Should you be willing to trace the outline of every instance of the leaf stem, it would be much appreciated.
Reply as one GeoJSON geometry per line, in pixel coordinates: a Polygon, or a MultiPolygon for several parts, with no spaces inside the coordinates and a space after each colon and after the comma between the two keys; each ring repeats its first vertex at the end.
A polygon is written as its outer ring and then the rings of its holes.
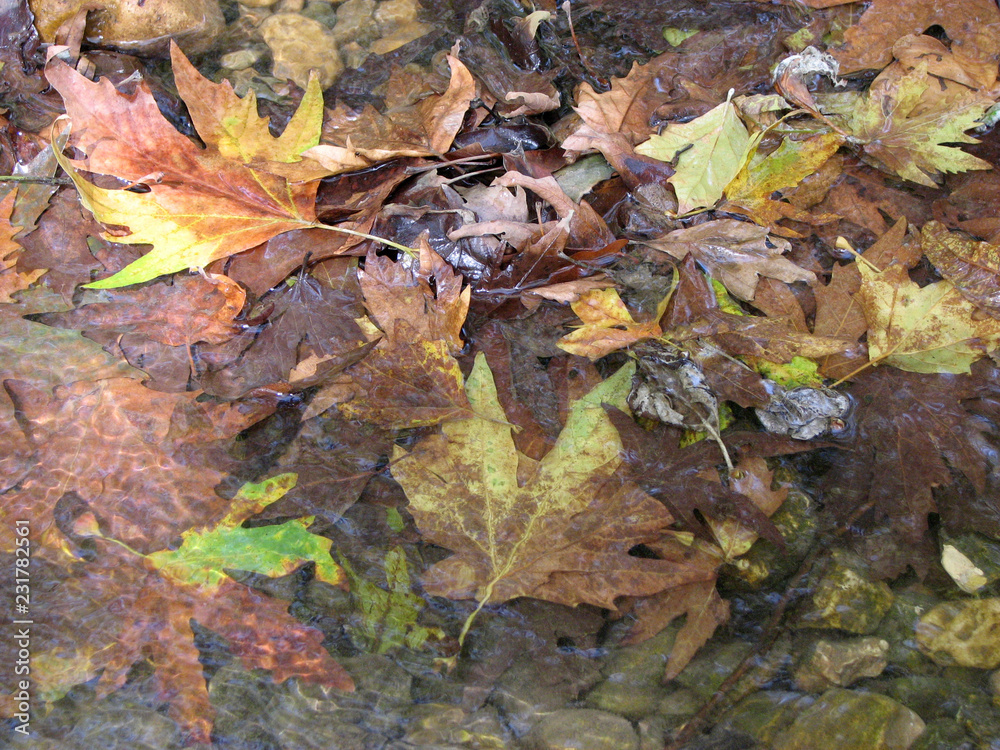
{"type": "Polygon", "coordinates": [[[324,224],[316,222],[309,225],[312,228],[318,228],[367,239],[393,247],[406,253],[413,258],[419,257],[419,251],[408,246],[400,244],[382,237],[337,226],[324,224]]]}
{"type": "Polygon", "coordinates": [[[42,177],[31,175],[5,175],[0,177],[0,183],[11,182],[22,183],[46,184],[51,185],[72,185],[73,181],[67,178],[53,177],[42,177]]]}

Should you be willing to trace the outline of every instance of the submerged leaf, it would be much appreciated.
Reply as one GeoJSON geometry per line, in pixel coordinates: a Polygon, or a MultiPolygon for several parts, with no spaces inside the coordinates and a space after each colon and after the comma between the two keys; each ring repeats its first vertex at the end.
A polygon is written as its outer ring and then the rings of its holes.
{"type": "Polygon", "coordinates": [[[603,401],[623,405],[634,368],[627,366],[571,405],[566,425],[552,449],[537,463],[517,452],[485,358],[480,354],[465,387],[477,416],[444,424],[443,434],[425,437],[410,454],[397,446],[391,471],[407,493],[413,517],[426,540],[456,551],[453,556],[437,564],[425,576],[426,592],[452,598],[476,598],[481,606],[525,595],[574,606],[585,602],[613,609],[615,597],[625,594],[647,594],[691,580],[691,573],[682,566],[630,556],[627,551],[641,542],[653,540],[672,519],[662,506],[634,487],[609,480],[620,463],[621,442],[601,406],[603,401]]]}

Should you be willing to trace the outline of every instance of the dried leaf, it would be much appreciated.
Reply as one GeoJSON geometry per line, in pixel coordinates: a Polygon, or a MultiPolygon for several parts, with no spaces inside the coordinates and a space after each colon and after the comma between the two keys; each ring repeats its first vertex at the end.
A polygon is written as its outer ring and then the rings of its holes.
{"type": "Polygon", "coordinates": [[[750,223],[729,219],[719,219],[685,229],[676,230],[646,244],[681,260],[689,253],[735,296],[746,301],[753,300],[759,276],[765,276],[789,283],[797,281],[815,282],[815,275],[781,256],[792,247],[786,240],[770,237],[768,229],[750,223]]]}

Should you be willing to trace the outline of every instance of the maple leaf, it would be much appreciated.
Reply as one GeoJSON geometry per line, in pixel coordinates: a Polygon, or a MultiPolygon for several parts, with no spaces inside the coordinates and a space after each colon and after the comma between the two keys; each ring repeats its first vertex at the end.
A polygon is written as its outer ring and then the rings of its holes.
{"type": "Polygon", "coordinates": [[[955,289],[975,306],[986,311],[995,318],[1000,317],[1000,247],[987,242],[977,242],[960,233],[949,232],[945,226],[934,220],[922,226],[921,235],[923,252],[943,277],[955,285],[955,289]]]}
{"type": "Polygon", "coordinates": [[[904,178],[929,187],[937,186],[932,178],[942,172],[956,172],[993,168],[990,163],[948,144],[960,143],[975,144],[978,140],[966,135],[965,131],[977,125],[994,100],[984,95],[970,91],[942,101],[935,107],[919,107],[921,96],[937,80],[927,74],[926,65],[919,65],[909,72],[899,75],[882,75],[874,82],[868,92],[857,100],[849,122],[853,142],[861,144],[863,153],[876,165],[904,178]]]}
{"type": "Polygon", "coordinates": [[[759,137],[751,137],[739,117],[736,107],[728,100],[688,123],[671,124],[662,132],[636,147],[636,153],[669,162],[676,159],[675,174],[668,180],[674,186],[678,201],[678,214],[686,214],[700,208],[712,207],[721,198],[726,187],[740,171],[759,137]]]}
{"type": "Polygon", "coordinates": [[[796,186],[804,178],[816,172],[823,163],[838,150],[844,138],[828,132],[800,141],[784,138],[776,150],[766,155],[754,155],[725,188],[725,200],[718,210],[745,215],[774,233],[788,237],[800,237],[798,233],[777,224],[784,218],[807,223],[822,223],[836,218],[829,215],[815,217],[789,203],[774,199],[775,192],[796,186]]]}
{"type": "Polygon", "coordinates": [[[719,219],[685,229],[675,230],[658,239],[647,242],[650,246],[682,261],[689,253],[736,297],[748,301],[754,299],[759,275],[790,283],[798,281],[815,282],[815,274],[798,266],[782,256],[792,247],[786,240],[771,237],[768,229],[748,222],[731,219],[719,219]]]}
{"type": "Polygon", "coordinates": [[[976,320],[976,306],[964,297],[950,281],[945,280],[921,287],[910,280],[907,270],[898,264],[892,264],[880,273],[862,260],[858,266],[863,281],[857,296],[868,324],[868,341],[869,357],[872,362],[884,362],[912,372],[967,373],[973,363],[1000,342],[1000,320],[990,317],[976,320]]]}
{"type": "Polygon", "coordinates": [[[670,297],[663,299],[655,317],[643,323],[636,322],[615,289],[597,289],[584,292],[570,305],[584,325],[559,340],[558,347],[570,353],[595,359],[643,340],[660,336],[662,332],[657,321],[670,297]]]}
{"type": "Polygon", "coordinates": [[[103,380],[77,382],[48,391],[25,381],[7,380],[3,383],[16,408],[20,426],[36,454],[37,466],[2,498],[7,513],[30,515],[42,540],[57,534],[55,508],[66,493],[74,493],[94,509],[103,532],[143,552],[166,548],[183,530],[221,518],[228,503],[213,491],[225,475],[212,466],[211,442],[235,435],[274,411],[274,405],[201,403],[193,393],[170,394],[155,392],[128,378],[111,378],[103,380]],[[198,447],[194,457],[188,455],[189,446],[198,447]]]}
{"type": "MultiPolygon", "coordinates": [[[[453,598],[475,598],[481,606],[524,595],[570,605],[586,602],[613,609],[615,597],[625,594],[647,594],[691,580],[691,574],[681,566],[629,556],[628,550],[640,542],[652,540],[672,519],[661,505],[631,486],[610,480],[621,460],[619,437],[600,405],[604,400],[622,404],[634,369],[628,365],[571,405],[565,426],[551,450],[537,463],[515,450],[509,422],[498,401],[494,382],[484,356],[479,354],[466,386],[476,416],[444,424],[442,433],[422,439],[411,454],[397,446],[391,471],[408,496],[410,511],[426,540],[457,552],[425,574],[424,587],[428,593],[453,598]]],[[[462,630],[467,632],[474,612],[462,630]]]]}
{"type": "Polygon", "coordinates": [[[461,371],[454,357],[464,346],[460,337],[471,295],[469,288],[462,291],[462,278],[422,241],[418,267],[370,255],[359,277],[366,304],[385,334],[369,355],[346,370],[339,379],[320,389],[304,418],[316,415],[335,403],[344,416],[391,428],[427,426],[467,413],[469,406],[463,387],[461,371]]]}
{"type": "Polygon", "coordinates": [[[932,488],[953,483],[952,467],[963,474],[981,494],[984,488],[986,472],[985,460],[977,440],[979,429],[962,403],[975,394],[973,383],[968,376],[915,374],[886,368],[863,373],[850,385],[849,393],[856,406],[854,439],[831,457],[832,469],[823,477],[824,499],[841,519],[852,519],[866,529],[887,521],[893,534],[912,555],[927,529],[928,514],[937,509],[932,488]],[[863,519],[858,519],[859,512],[868,508],[863,519]]]}
{"type": "Polygon", "coordinates": [[[368,167],[373,163],[403,156],[437,156],[448,150],[461,126],[470,102],[476,95],[476,83],[468,69],[456,58],[450,55],[446,57],[451,68],[449,87],[442,95],[430,95],[416,103],[389,109],[385,114],[380,114],[370,103],[359,113],[353,112],[343,104],[330,112],[322,134],[324,143],[311,148],[303,155],[323,165],[332,173],[368,167]]]}
{"type": "Polygon", "coordinates": [[[148,86],[141,82],[132,97],[117,91],[108,79],[93,83],[62,62],[51,61],[45,75],[63,97],[73,129],[70,142],[87,155],[71,162],[57,150],[58,161],[73,179],[83,202],[101,223],[129,228],[127,234],[113,237],[117,242],[154,245],[151,251],[111,277],[88,285],[93,288],[110,288],[142,282],[167,273],[200,267],[258,245],[283,232],[317,225],[315,220],[316,170],[312,168],[311,181],[299,184],[275,172],[286,172],[300,157],[292,151],[318,137],[322,95],[314,79],[309,85],[287,136],[272,138],[265,123],[249,110],[255,102],[238,100],[227,85],[216,85],[198,75],[175,45],[170,49],[178,85],[191,101],[191,116],[207,147],[203,149],[174,129],[159,111],[148,86]],[[80,170],[113,176],[148,189],[144,192],[99,187],[82,176],[80,170]]]}
{"type": "MultiPolygon", "coordinates": [[[[186,532],[180,548],[141,555],[102,535],[90,513],[80,514],[73,523],[79,538],[89,538],[96,551],[96,560],[57,567],[48,598],[38,605],[47,623],[36,642],[35,678],[43,691],[60,697],[73,684],[99,676],[96,688],[101,697],[122,686],[135,663],[147,657],[155,667],[153,681],[168,704],[168,714],[187,730],[190,741],[208,742],[214,715],[190,621],[194,620],[227,638],[229,651],[251,668],[269,669],[276,683],[292,677],[341,690],[353,690],[352,680],[322,647],[323,634],[289,616],[287,604],[259,594],[232,579],[222,568],[238,568],[266,575],[281,575],[314,561],[319,579],[341,586],[345,575],[329,556],[330,540],[306,532],[310,519],[298,519],[274,526],[241,528],[243,520],[281,497],[295,482],[295,475],[282,475],[242,489],[233,500],[231,513],[213,528],[186,532]],[[104,610],[115,613],[109,618],[93,615],[104,610]],[[86,638],[80,639],[82,622],[86,638]]],[[[51,554],[41,549],[40,561],[47,561],[51,554]]]]}

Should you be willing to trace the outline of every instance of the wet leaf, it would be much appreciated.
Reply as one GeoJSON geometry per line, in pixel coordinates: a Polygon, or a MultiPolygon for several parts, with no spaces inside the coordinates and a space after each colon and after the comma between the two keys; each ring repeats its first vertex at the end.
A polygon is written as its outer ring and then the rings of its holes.
{"type": "MultiPolygon", "coordinates": [[[[103,224],[128,227],[128,234],[114,237],[117,242],[154,245],[151,251],[112,277],[88,285],[94,288],[112,288],[142,282],[160,275],[203,266],[259,244],[280,233],[315,225],[316,181],[299,184],[273,173],[272,164],[283,162],[259,161],[268,156],[282,156],[286,163],[298,159],[289,152],[309,128],[299,120],[288,142],[272,138],[259,119],[241,124],[232,118],[232,92],[188,70],[182,53],[174,45],[171,56],[189,97],[195,98],[205,146],[204,150],[174,129],[160,113],[147,85],[140,83],[131,97],[116,90],[108,79],[93,83],[63,63],[52,61],[45,72],[50,82],[62,94],[72,126],[71,142],[87,156],[72,162],[57,153],[60,163],[73,178],[83,202],[103,224]],[[148,188],[147,192],[99,187],[82,176],[80,170],[105,174],[148,188]],[[218,118],[207,118],[208,103],[221,100],[228,109],[218,118]]],[[[317,83],[300,106],[307,116],[316,109],[308,101],[320,96],[317,83]]],[[[241,116],[253,114],[244,107],[241,116]]]]}
{"type": "Polygon", "coordinates": [[[354,629],[354,635],[365,644],[370,653],[382,654],[401,646],[418,650],[429,638],[442,639],[446,634],[438,628],[429,628],[417,624],[417,619],[426,605],[422,597],[412,591],[406,554],[402,547],[396,546],[386,552],[384,563],[385,584],[370,581],[358,575],[346,560],[340,561],[350,581],[352,597],[361,613],[361,627],[354,629]]]}
{"type": "Polygon", "coordinates": [[[979,142],[964,132],[976,125],[993,103],[991,98],[969,91],[956,98],[943,100],[935,107],[919,107],[921,96],[937,80],[927,74],[926,66],[918,66],[908,73],[891,76],[880,76],[865,95],[858,99],[849,123],[854,139],[862,145],[863,153],[890,172],[930,188],[936,185],[933,178],[944,172],[991,169],[990,163],[948,144],[971,144],[979,142]]]}
{"type": "Polygon", "coordinates": [[[960,233],[950,232],[942,224],[932,221],[924,225],[921,230],[922,246],[924,253],[942,276],[955,285],[955,289],[975,306],[987,312],[994,318],[1000,317],[1000,247],[991,243],[975,241],[960,233]]]}
{"type": "Polygon", "coordinates": [[[454,598],[475,598],[481,605],[526,596],[573,605],[585,602],[614,609],[614,598],[623,594],[647,594],[690,580],[690,572],[679,566],[628,556],[630,547],[653,538],[672,519],[661,506],[633,488],[610,480],[620,461],[618,435],[601,408],[602,401],[623,403],[633,369],[627,366],[571,405],[566,425],[552,449],[537,463],[517,452],[485,358],[479,354],[466,388],[477,416],[444,424],[442,434],[425,437],[410,454],[397,446],[392,471],[407,494],[414,519],[426,540],[455,551],[455,555],[435,565],[423,579],[427,593],[454,598]]]}
{"type": "Polygon", "coordinates": [[[682,261],[689,253],[735,296],[746,301],[753,300],[760,275],[791,283],[797,281],[815,282],[815,274],[798,266],[782,256],[792,247],[786,240],[771,237],[768,229],[746,222],[729,219],[719,219],[685,229],[677,229],[647,244],[682,261]]]}
{"type": "Polygon", "coordinates": [[[560,339],[557,346],[572,354],[597,359],[609,353],[629,346],[643,340],[659,336],[662,332],[657,321],[659,314],[644,323],[636,322],[615,289],[597,289],[584,292],[570,306],[584,324],[560,339]]]}
{"type": "Polygon", "coordinates": [[[973,363],[1000,342],[1000,320],[990,317],[977,320],[974,316],[976,307],[963,296],[950,281],[941,281],[921,287],[911,281],[905,268],[895,263],[879,273],[863,262],[857,266],[863,280],[857,295],[868,323],[868,342],[869,356],[872,362],[886,362],[907,371],[929,373],[968,373],[973,363]]]}
{"type": "Polygon", "coordinates": [[[798,185],[801,180],[817,171],[824,162],[837,151],[844,139],[838,135],[829,133],[817,135],[802,141],[785,138],[771,154],[754,156],[733,179],[725,189],[725,200],[719,209],[744,215],[775,233],[787,237],[796,237],[800,234],[777,224],[783,218],[808,223],[818,223],[835,220],[834,216],[813,216],[787,202],[774,199],[774,193],[798,185]]]}
{"type": "Polygon", "coordinates": [[[675,174],[668,180],[674,186],[678,201],[678,214],[685,214],[700,208],[710,208],[721,198],[726,187],[741,170],[756,140],[750,136],[739,117],[736,107],[728,100],[700,117],[687,123],[671,124],[664,130],[636,148],[637,153],[668,162],[675,162],[675,174]]]}
{"type": "Polygon", "coordinates": [[[305,156],[321,164],[332,173],[367,167],[374,163],[403,156],[425,156],[442,154],[448,150],[463,121],[465,113],[476,94],[476,85],[467,68],[456,58],[449,55],[448,60],[452,72],[448,89],[442,95],[431,95],[414,104],[408,104],[382,114],[369,104],[358,114],[342,104],[328,114],[328,118],[323,127],[322,144],[309,149],[305,156]]]}

